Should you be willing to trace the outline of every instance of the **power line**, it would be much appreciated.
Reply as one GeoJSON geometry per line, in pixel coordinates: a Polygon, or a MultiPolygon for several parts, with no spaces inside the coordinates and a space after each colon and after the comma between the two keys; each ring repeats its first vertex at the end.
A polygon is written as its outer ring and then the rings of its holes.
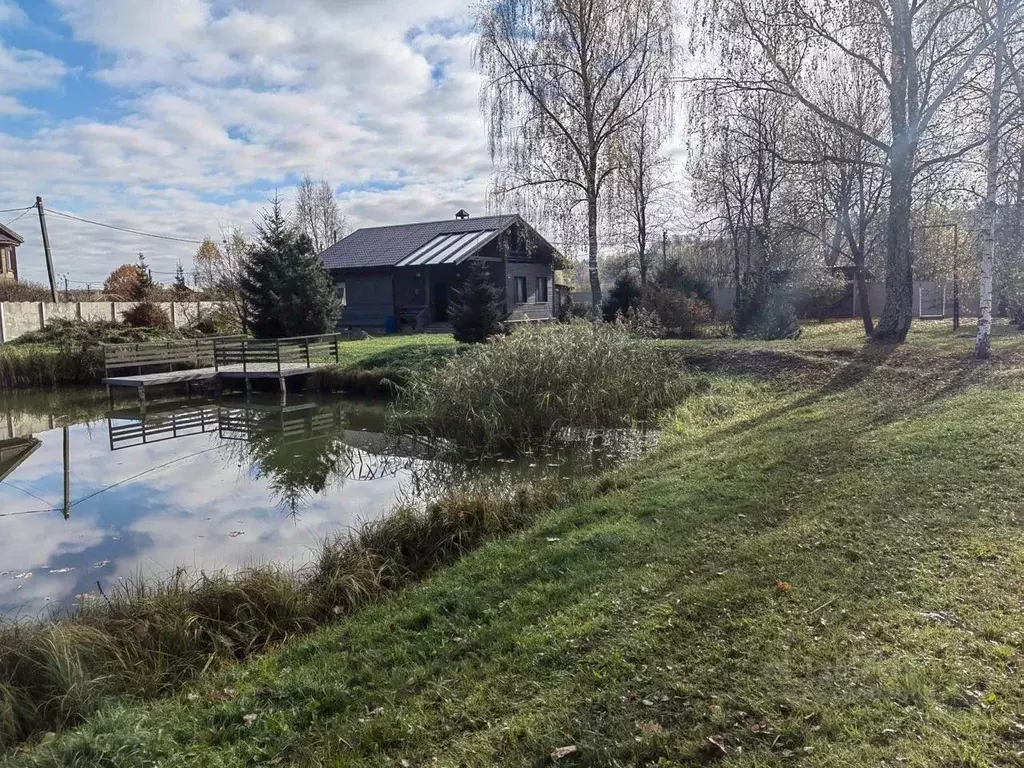
{"type": "Polygon", "coordinates": [[[23,488],[9,481],[4,481],[3,484],[8,486],[25,494],[34,498],[39,501],[45,503],[49,503],[47,499],[43,498],[40,496],[25,488],[23,488]]]}
{"type": "Polygon", "coordinates": [[[119,481],[75,501],[71,505],[72,507],[77,506],[105,492],[148,475],[166,468],[172,465],[219,449],[219,445],[215,447],[195,452],[191,454],[174,459],[119,481]]]}
{"type": "Polygon", "coordinates": [[[151,233],[87,219],[47,208],[46,210],[52,214],[64,218],[135,235],[170,241],[201,245],[203,241],[166,235],[151,233]]]}
{"type": "Polygon", "coordinates": [[[0,210],[0,213],[8,213],[19,212],[29,210],[35,206],[29,206],[26,208],[20,208],[4,209],[0,210]]]}
{"type": "Polygon", "coordinates": [[[7,222],[4,226],[9,226],[13,224],[26,215],[30,211],[34,208],[31,206],[22,211],[20,214],[13,219],[7,222]]]}

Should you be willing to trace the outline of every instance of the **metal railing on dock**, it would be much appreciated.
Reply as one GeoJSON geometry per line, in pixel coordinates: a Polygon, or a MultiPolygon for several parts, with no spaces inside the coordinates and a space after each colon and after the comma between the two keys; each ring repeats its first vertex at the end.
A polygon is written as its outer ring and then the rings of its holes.
{"type": "Polygon", "coordinates": [[[108,378],[112,371],[130,368],[138,368],[140,375],[143,368],[154,366],[181,366],[199,368],[214,365],[215,350],[218,343],[234,342],[244,338],[240,336],[227,336],[225,337],[210,337],[162,342],[154,342],[107,344],[102,345],[105,373],[108,378]]]}
{"type": "Polygon", "coordinates": [[[336,333],[332,334],[266,340],[252,339],[216,339],[213,345],[213,363],[215,370],[240,366],[243,373],[254,371],[282,371],[313,367],[340,362],[340,346],[343,336],[336,333]]]}

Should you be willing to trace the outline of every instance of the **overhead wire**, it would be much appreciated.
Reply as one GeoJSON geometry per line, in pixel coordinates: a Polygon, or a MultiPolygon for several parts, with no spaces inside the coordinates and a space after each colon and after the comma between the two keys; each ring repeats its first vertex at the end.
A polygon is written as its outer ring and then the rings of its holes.
{"type": "Polygon", "coordinates": [[[20,214],[6,223],[5,226],[9,226],[13,224],[19,220],[27,214],[31,209],[32,211],[33,206],[30,206],[22,211],[20,214]]]}
{"type": "Polygon", "coordinates": [[[200,240],[147,232],[117,225],[110,224],[89,219],[46,208],[47,212],[59,217],[130,234],[164,240],[184,243],[201,245],[204,241],[200,240]]]}

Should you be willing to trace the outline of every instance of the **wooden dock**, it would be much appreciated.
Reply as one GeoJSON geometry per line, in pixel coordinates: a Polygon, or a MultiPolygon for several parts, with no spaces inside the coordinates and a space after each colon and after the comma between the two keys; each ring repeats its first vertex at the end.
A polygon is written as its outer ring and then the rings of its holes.
{"type": "Polygon", "coordinates": [[[288,378],[304,376],[339,364],[341,336],[337,334],[267,340],[256,340],[236,337],[153,344],[104,345],[104,357],[107,374],[103,380],[112,403],[114,388],[136,388],[140,407],[145,407],[147,387],[184,384],[190,392],[193,383],[220,380],[243,380],[247,392],[251,391],[253,380],[277,379],[282,397],[286,395],[288,378]],[[135,375],[111,375],[113,370],[138,369],[135,375]],[[169,370],[143,374],[143,368],[165,366],[169,370]]]}

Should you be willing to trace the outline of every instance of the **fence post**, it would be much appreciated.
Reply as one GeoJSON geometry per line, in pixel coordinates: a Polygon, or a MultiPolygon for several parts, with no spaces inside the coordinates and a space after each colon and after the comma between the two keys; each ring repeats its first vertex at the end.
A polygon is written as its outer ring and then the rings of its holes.
{"type": "Polygon", "coordinates": [[[281,371],[281,344],[279,339],[275,339],[275,343],[277,366],[278,373],[282,372],[281,371]]]}
{"type": "Polygon", "coordinates": [[[340,337],[336,334],[334,338],[334,346],[335,360],[336,364],[340,364],[340,337]]]}
{"type": "Polygon", "coordinates": [[[241,343],[241,347],[243,367],[243,373],[247,373],[247,342],[244,338],[241,343]]]}
{"type": "Polygon", "coordinates": [[[307,336],[304,341],[305,353],[307,369],[311,367],[310,341],[307,336]]]}
{"type": "Polygon", "coordinates": [[[219,370],[218,349],[218,340],[214,338],[213,343],[213,348],[214,366],[215,372],[219,370]]]}

